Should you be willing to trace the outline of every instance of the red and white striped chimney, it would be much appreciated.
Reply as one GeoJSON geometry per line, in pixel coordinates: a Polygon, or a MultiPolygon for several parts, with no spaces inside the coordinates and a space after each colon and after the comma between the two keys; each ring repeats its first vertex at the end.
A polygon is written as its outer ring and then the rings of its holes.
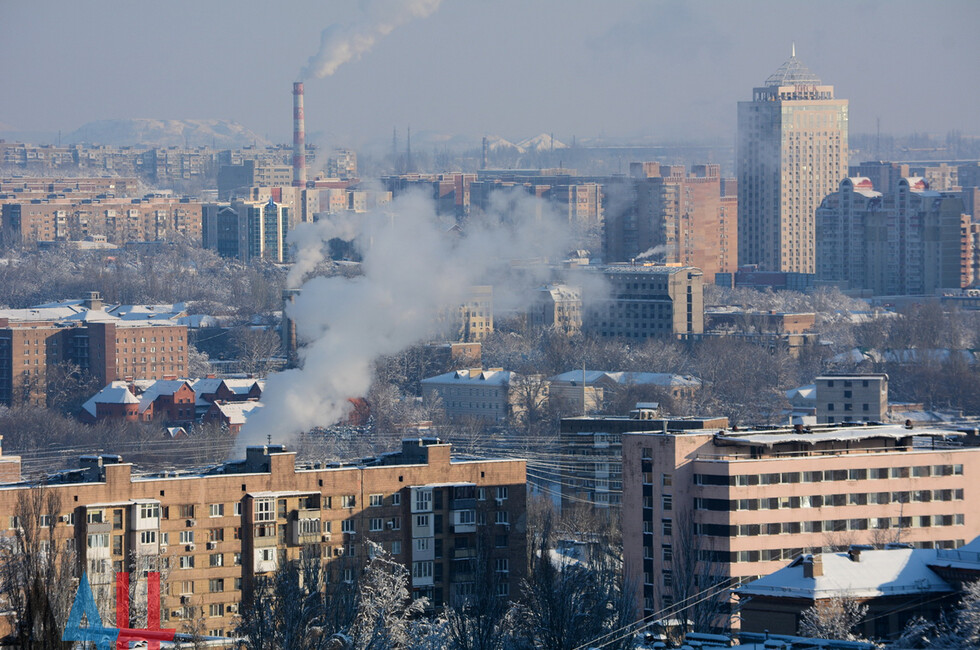
{"type": "Polygon", "coordinates": [[[306,171],[304,103],[304,84],[300,82],[294,82],[293,87],[294,121],[293,156],[293,187],[305,187],[307,179],[306,171]]]}

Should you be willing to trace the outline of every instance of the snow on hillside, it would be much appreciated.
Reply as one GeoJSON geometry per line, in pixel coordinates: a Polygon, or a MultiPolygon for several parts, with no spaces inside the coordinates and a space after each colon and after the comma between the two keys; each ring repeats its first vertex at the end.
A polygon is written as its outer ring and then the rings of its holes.
{"type": "Polygon", "coordinates": [[[233,121],[213,119],[164,120],[140,118],[100,120],[88,123],[68,135],[66,139],[68,143],[86,143],[116,146],[143,145],[166,147],[173,146],[213,146],[217,148],[236,148],[250,145],[267,146],[271,143],[242,125],[233,121]]]}

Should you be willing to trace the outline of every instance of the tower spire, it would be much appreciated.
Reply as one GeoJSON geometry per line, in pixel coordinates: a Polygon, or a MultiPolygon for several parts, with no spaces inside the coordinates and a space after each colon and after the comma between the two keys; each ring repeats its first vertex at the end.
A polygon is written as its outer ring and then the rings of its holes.
{"type": "Polygon", "coordinates": [[[795,57],[796,56],[795,51],[795,42],[792,42],[791,51],[791,57],[795,57]]]}

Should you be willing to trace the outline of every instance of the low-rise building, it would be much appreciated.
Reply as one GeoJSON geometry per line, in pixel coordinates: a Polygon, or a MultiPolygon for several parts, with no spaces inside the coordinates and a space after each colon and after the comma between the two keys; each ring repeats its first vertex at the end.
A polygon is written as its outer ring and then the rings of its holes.
{"type": "Polygon", "coordinates": [[[888,416],[888,375],[881,373],[876,374],[846,375],[826,375],[815,378],[816,394],[816,415],[818,424],[825,424],[855,422],[885,422],[888,416]]]}
{"type": "Polygon", "coordinates": [[[498,368],[473,368],[453,371],[421,380],[422,399],[429,404],[439,399],[447,416],[452,419],[465,418],[476,418],[489,421],[505,421],[512,413],[511,400],[511,383],[514,379],[515,373],[498,368]]]}
{"type": "Polygon", "coordinates": [[[563,334],[570,335],[580,332],[582,325],[582,297],[580,288],[559,284],[542,287],[536,291],[534,298],[528,310],[528,324],[533,327],[550,329],[563,334]]]}

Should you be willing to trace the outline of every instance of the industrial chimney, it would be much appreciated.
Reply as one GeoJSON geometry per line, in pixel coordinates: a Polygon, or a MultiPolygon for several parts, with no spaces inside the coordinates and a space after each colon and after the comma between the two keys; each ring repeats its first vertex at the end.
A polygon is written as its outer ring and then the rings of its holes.
{"type": "Polygon", "coordinates": [[[293,85],[294,123],[293,154],[293,187],[306,187],[306,171],[305,131],[304,108],[304,84],[296,81],[293,85]]]}

